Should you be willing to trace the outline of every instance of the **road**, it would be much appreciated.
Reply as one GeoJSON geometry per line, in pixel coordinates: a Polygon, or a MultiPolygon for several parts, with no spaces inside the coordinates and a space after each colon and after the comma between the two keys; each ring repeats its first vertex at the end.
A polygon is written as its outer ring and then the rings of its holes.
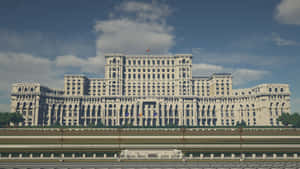
{"type": "Polygon", "coordinates": [[[124,168],[129,169],[175,169],[173,168],[180,169],[216,169],[220,168],[225,169],[300,169],[300,162],[63,162],[55,163],[57,162],[49,163],[35,163],[27,162],[29,163],[24,163],[18,162],[20,163],[0,163],[0,168],[8,168],[29,169],[27,168],[34,169],[40,168],[49,169],[59,168],[72,169],[120,169],[124,168]]]}

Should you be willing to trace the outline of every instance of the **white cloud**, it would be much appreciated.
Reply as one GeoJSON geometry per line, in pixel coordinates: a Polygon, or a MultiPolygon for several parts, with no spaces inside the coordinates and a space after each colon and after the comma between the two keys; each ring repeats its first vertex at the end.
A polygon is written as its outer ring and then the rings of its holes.
{"type": "Polygon", "coordinates": [[[50,59],[36,57],[29,54],[21,53],[15,53],[11,52],[7,53],[0,52],[0,75],[1,79],[0,84],[0,90],[1,94],[0,99],[1,100],[0,111],[8,111],[9,109],[10,88],[12,83],[25,81],[28,82],[38,82],[42,84],[47,85],[51,87],[57,87],[62,88],[63,83],[63,79],[57,77],[63,73],[53,67],[53,61],[49,60],[50,59]]]}
{"type": "Polygon", "coordinates": [[[9,106],[10,90],[11,84],[18,82],[29,82],[40,83],[40,84],[55,88],[63,88],[63,75],[67,72],[81,73],[79,72],[89,73],[102,74],[104,65],[103,57],[98,56],[94,57],[85,58],[81,58],[73,55],[59,56],[54,60],[46,58],[37,57],[30,54],[7,52],[9,53],[0,52],[0,75],[1,79],[0,84],[0,102],[0,112],[9,110],[9,106]]]}
{"type": "Polygon", "coordinates": [[[218,72],[222,72],[224,69],[224,67],[217,65],[210,64],[206,64],[202,63],[204,64],[194,64],[192,65],[192,69],[193,75],[206,75],[218,72]]]}
{"type": "Polygon", "coordinates": [[[283,38],[278,34],[273,32],[272,35],[272,41],[278,46],[296,46],[300,45],[298,42],[292,40],[288,40],[283,38]]]}
{"type": "Polygon", "coordinates": [[[85,62],[85,60],[72,55],[66,55],[62,56],[57,56],[56,59],[56,65],[60,67],[78,67],[82,66],[85,62]]]}
{"type": "Polygon", "coordinates": [[[233,84],[237,86],[240,86],[248,83],[253,81],[257,81],[263,79],[265,76],[270,74],[270,72],[265,70],[258,70],[241,68],[237,68],[225,67],[220,65],[208,64],[204,63],[202,64],[193,64],[192,73],[193,71],[193,76],[202,75],[210,75],[214,73],[219,73],[228,72],[232,73],[233,77],[233,84]]]}
{"type": "Polygon", "coordinates": [[[255,81],[260,80],[266,76],[266,75],[270,74],[270,72],[265,70],[261,70],[245,69],[237,69],[233,71],[233,82],[235,85],[239,85],[246,84],[252,81],[255,81]]]}
{"type": "Polygon", "coordinates": [[[0,73],[1,79],[0,90],[7,90],[7,88],[12,82],[25,80],[34,81],[41,80],[39,81],[50,83],[50,85],[52,81],[56,76],[56,74],[58,70],[53,69],[52,66],[52,61],[46,58],[42,58],[33,56],[29,54],[19,53],[2,53],[1,51],[0,56],[0,73]]]}
{"type": "Polygon", "coordinates": [[[59,68],[65,68],[63,69],[71,68],[75,68],[78,70],[75,72],[92,73],[99,74],[104,73],[104,64],[105,62],[104,57],[100,56],[91,57],[85,58],[81,58],[76,56],[70,55],[65,55],[63,56],[57,56],[55,61],[55,65],[59,68]]]}
{"type": "Polygon", "coordinates": [[[278,5],[276,8],[275,19],[279,22],[285,24],[291,24],[300,25],[300,1],[298,0],[282,0],[278,5]]]}
{"type": "Polygon", "coordinates": [[[166,24],[166,18],[171,11],[167,5],[154,3],[148,3],[129,1],[131,2],[125,2],[116,8],[116,12],[120,12],[121,16],[113,18],[112,16],[109,20],[96,21],[95,30],[99,35],[96,42],[97,44],[97,55],[102,55],[105,53],[124,53],[139,54],[144,53],[146,49],[150,49],[151,53],[167,53],[171,47],[175,44],[175,37],[172,33],[173,27],[166,24]]]}

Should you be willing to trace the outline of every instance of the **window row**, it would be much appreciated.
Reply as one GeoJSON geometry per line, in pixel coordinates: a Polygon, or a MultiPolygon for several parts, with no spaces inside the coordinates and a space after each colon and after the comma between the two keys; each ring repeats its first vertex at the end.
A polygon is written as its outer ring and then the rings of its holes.
{"type": "Polygon", "coordinates": [[[145,64],[150,65],[174,65],[175,63],[175,61],[173,60],[169,61],[171,60],[128,60],[127,63],[129,65],[147,65],[145,64]]]}
{"type": "Polygon", "coordinates": [[[124,72],[145,72],[143,73],[149,72],[147,73],[158,72],[175,72],[175,70],[173,69],[129,69],[126,71],[126,70],[125,68],[124,72]]]}
{"type": "Polygon", "coordinates": [[[133,79],[137,78],[138,79],[142,79],[140,78],[144,79],[148,78],[147,79],[153,78],[152,79],[158,78],[159,80],[160,78],[163,79],[170,79],[170,78],[174,79],[175,77],[175,75],[173,74],[165,74],[167,75],[163,74],[162,75],[158,74],[152,74],[152,77],[151,74],[148,74],[147,77],[144,73],[143,75],[139,74],[128,74],[127,77],[129,79],[133,78],[133,79]]]}

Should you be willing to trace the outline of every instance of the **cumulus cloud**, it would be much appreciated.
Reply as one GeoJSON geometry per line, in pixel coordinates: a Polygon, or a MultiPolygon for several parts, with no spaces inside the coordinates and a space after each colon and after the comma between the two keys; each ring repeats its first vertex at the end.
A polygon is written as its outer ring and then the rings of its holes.
{"type": "Polygon", "coordinates": [[[63,73],[53,67],[53,61],[46,58],[42,58],[33,56],[29,54],[21,53],[15,53],[11,52],[7,53],[0,52],[0,78],[1,76],[0,89],[1,93],[0,98],[1,103],[0,106],[0,111],[8,111],[9,109],[10,88],[12,83],[21,82],[25,81],[26,82],[31,82],[45,84],[51,87],[56,87],[63,88],[63,81],[61,78],[57,77],[63,73]]]}
{"type": "Polygon", "coordinates": [[[233,71],[233,81],[235,85],[239,85],[246,84],[252,81],[255,81],[260,80],[266,76],[266,75],[270,74],[270,72],[265,70],[261,70],[245,69],[237,69],[233,71]]]}
{"type": "Polygon", "coordinates": [[[139,54],[144,53],[146,49],[150,49],[151,53],[167,53],[171,47],[175,44],[175,37],[172,33],[173,27],[167,24],[166,23],[166,17],[171,13],[171,9],[167,5],[155,3],[156,2],[149,3],[130,1],[123,3],[115,9],[115,13],[120,13],[120,17],[112,14],[109,20],[105,20],[97,21],[95,26],[95,30],[98,34],[97,42],[97,55],[102,55],[105,53],[124,53],[139,54]]]}
{"type": "Polygon", "coordinates": [[[59,80],[59,76],[65,72],[62,70],[56,69],[55,64],[50,59],[33,56],[29,54],[19,53],[4,53],[0,52],[0,77],[1,75],[0,91],[8,91],[12,83],[25,81],[28,82],[37,82],[48,85],[52,87],[62,87],[62,79],[59,80]]]}
{"type": "Polygon", "coordinates": [[[50,87],[59,88],[63,88],[63,80],[62,76],[66,73],[72,72],[73,73],[79,73],[102,74],[104,70],[103,69],[103,58],[98,56],[94,57],[85,58],[81,58],[77,56],[69,55],[61,56],[57,56],[56,59],[52,60],[48,58],[43,58],[24,53],[4,52],[0,52],[0,75],[1,79],[0,86],[0,111],[5,111],[9,110],[9,104],[10,88],[12,83],[21,82],[39,83],[50,87]]]}
{"type": "Polygon", "coordinates": [[[65,69],[72,68],[76,68],[78,72],[97,74],[105,73],[104,72],[104,66],[105,60],[104,62],[104,57],[100,56],[91,57],[85,58],[81,58],[76,56],[70,55],[65,55],[63,56],[57,56],[55,61],[55,65],[59,68],[63,68],[65,69]]]}
{"type": "Polygon", "coordinates": [[[0,56],[0,75],[3,80],[1,80],[0,88],[3,89],[2,86],[8,84],[9,86],[12,81],[20,80],[18,81],[27,80],[40,80],[48,83],[52,81],[52,79],[57,76],[56,75],[57,72],[52,69],[52,61],[46,58],[42,58],[33,56],[29,54],[21,53],[12,53],[14,52],[6,53],[2,53],[1,51],[0,56]]]}
{"type": "Polygon", "coordinates": [[[224,71],[224,67],[219,65],[207,64],[203,63],[201,64],[193,64],[192,71],[194,75],[206,75],[218,72],[220,72],[224,71]]]}
{"type": "Polygon", "coordinates": [[[0,75],[1,79],[0,88],[0,93],[4,93],[0,97],[4,97],[9,98],[10,87],[12,83],[19,82],[35,82],[52,87],[59,88],[63,88],[63,81],[62,77],[66,72],[99,74],[103,73],[104,62],[102,57],[96,56],[97,57],[82,58],[72,55],[58,56],[54,59],[44,58],[25,53],[5,52],[0,52],[0,75]]]}
{"type": "Polygon", "coordinates": [[[279,22],[285,24],[291,24],[300,25],[300,1],[298,0],[282,0],[278,5],[276,8],[275,19],[279,22]]]}
{"type": "Polygon", "coordinates": [[[226,67],[219,65],[202,63],[200,64],[193,64],[193,66],[192,71],[194,76],[201,75],[210,75],[214,73],[220,73],[227,72],[232,73],[233,77],[233,84],[237,86],[240,86],[248,83],[252,81],[257,81],[263,79],[265,76],[270,74],[270,72],[266,70],[247,69],[243,68],[238,68],[226,67]]]}
{"type": "Polygon", "coordinates": [[[278,46],[296,46],[300,45],[298,42],[292,40],[288,40],[283,38],[277,33],[274,33],[273,31],[272,36],[272,41],[278,46]]]}

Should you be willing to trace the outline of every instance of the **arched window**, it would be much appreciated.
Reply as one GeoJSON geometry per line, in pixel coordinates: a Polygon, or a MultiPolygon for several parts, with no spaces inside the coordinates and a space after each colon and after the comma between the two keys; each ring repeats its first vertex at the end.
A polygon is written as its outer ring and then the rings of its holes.
{"type": "Polygon", "coordinates": [[[131,110],[131,116],[133,116],[134,109],[134,105],[132,103],[131,110]]]}
{"type": "Polygon", "coordinates": [[[123,112],[123,105],[120,106],[119,116],[122,116],[123,112]]]}
{"type": "Polygon", "coordinates": [[[100,117],[101,115],[101,105],[99,105],[98,108],[97,116],[100,117]]]}
{"type": "Polygon", "coordinates": [[[92,116],[95,116],[95,105],[93,105],[92,112],[92,116]]]}
{"type": "Polygon", "coordinates": [[[170,105],[169,114],[169,116],[173,116],[173,111],[172,113],[173,109],[172,111],[172,105],[170,105]]]}
{"type": "Polygon", "coordinates": [[[215,117],[216,115],[215,110],[215,106],[214,104],[212,112],[212,116],[215,117]]]}
{"type": "Polygon", "coordinates": [[[26,102],[24,102],[23,105],[23,109],[27,108],[26,107],[26,102]]]}
{"type": "Polygon", "coordinates": [[[210,105],[208,105],[207,112],[207,116],[210,116],[210,105]]]}
{"type": "Polygon", "coordinates": [[[82,105],[82,110],[80,112],[80,116],[83,116],[84,115],[85,105],[82,105]]]}
{"type": "Polygon", "coordinates": [[[87,111],[86,114],[88,118],[90,115],[90,105],[88,105],[87,107],[87,111]]]}
{"type": "Polygon", "coordinates": [[[190,117],[189,116],[189,105],[187,105],[186,108],[186,116],[190,117]]]}

